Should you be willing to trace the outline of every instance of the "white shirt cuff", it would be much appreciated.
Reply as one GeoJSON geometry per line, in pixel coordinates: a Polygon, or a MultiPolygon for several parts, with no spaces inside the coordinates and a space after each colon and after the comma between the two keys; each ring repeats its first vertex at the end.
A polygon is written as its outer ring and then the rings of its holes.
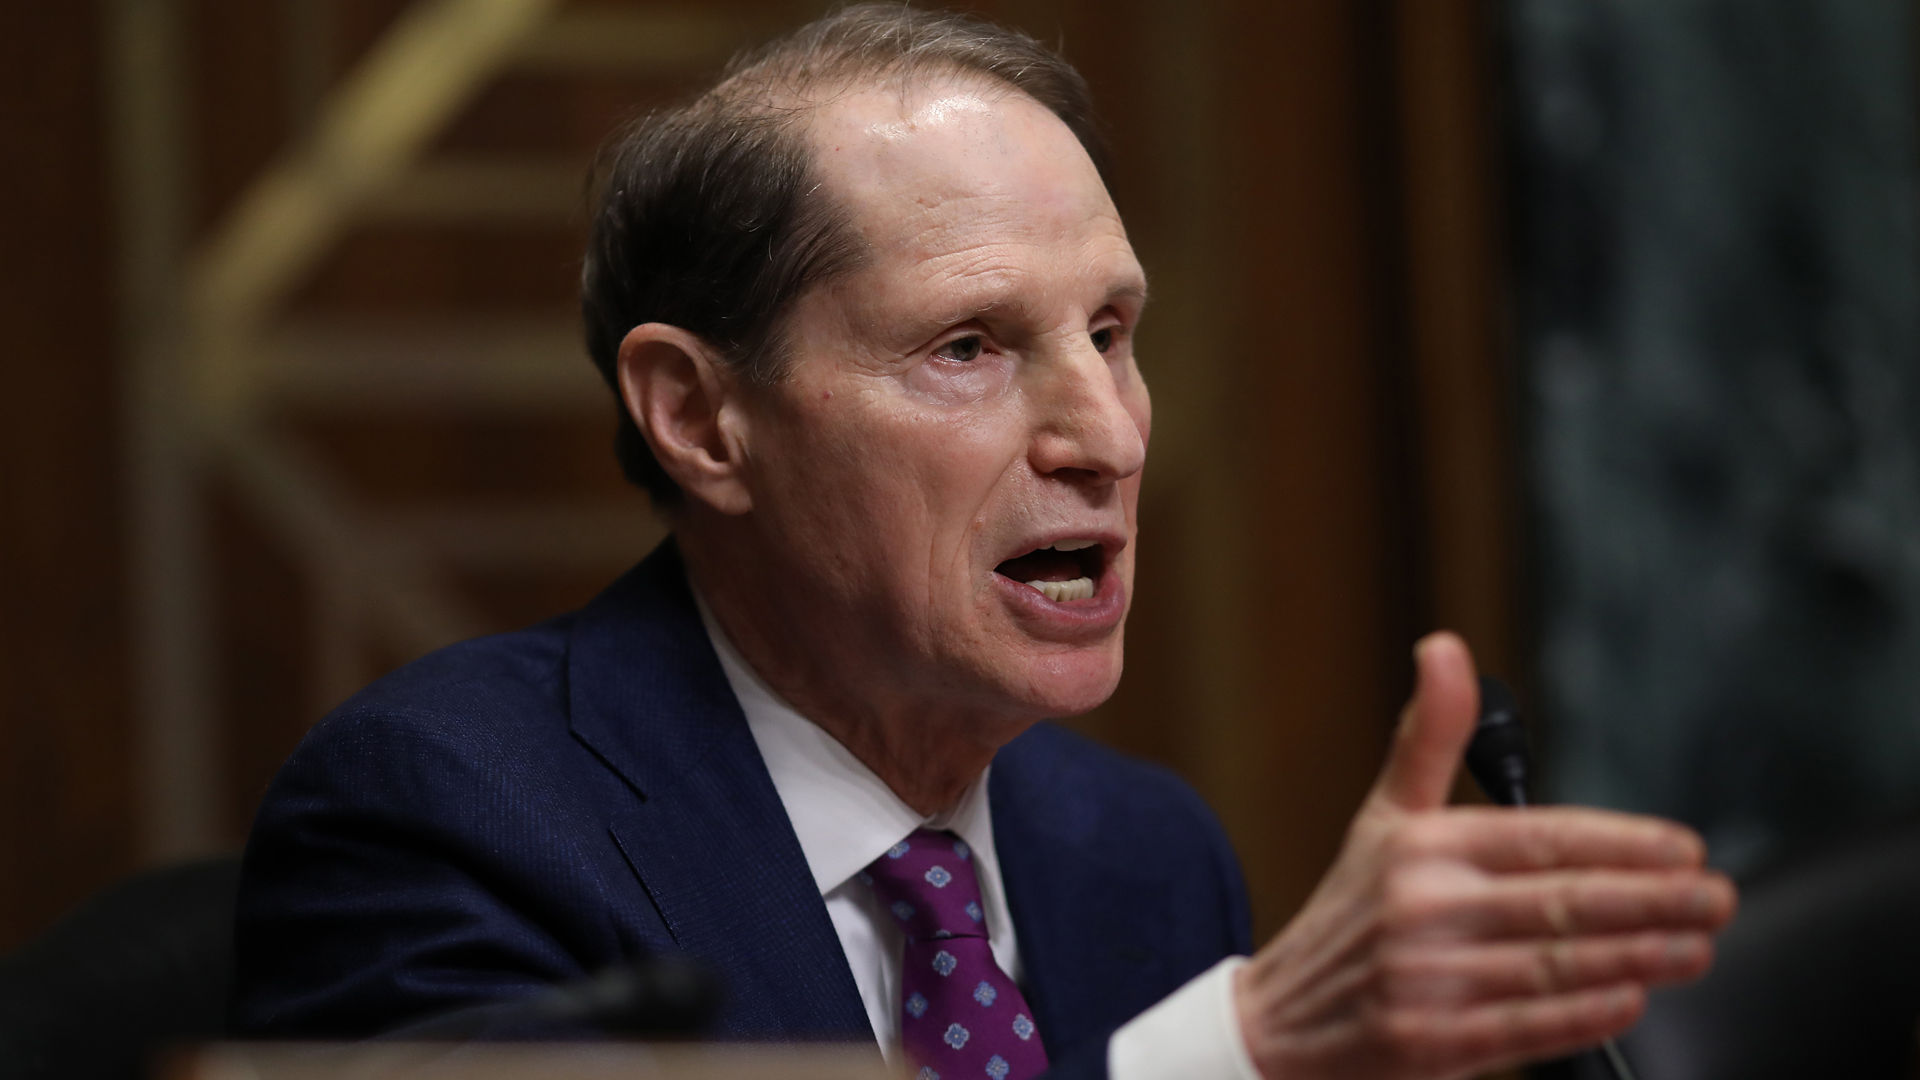
{"type": "Polygon", "coordinates": [[[1116,1031],[1108,1043],[1108,1068],[1110,1080],[1261,1080],[1241,1032],[1234,995],[1234,973],[1248,958],[1235,955],[1222,961],[1116,1031]]]}

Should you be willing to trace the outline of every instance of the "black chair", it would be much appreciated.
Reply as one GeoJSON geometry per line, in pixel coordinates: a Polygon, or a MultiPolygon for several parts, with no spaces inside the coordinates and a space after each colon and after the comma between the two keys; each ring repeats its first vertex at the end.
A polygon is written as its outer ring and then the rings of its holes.
{"type": "MultiPolygon", "coordinates": [[[[1720,941],[1714,970],[1701,983],[1655,994],[1643,1021],[1620,1043],[1642,1080],[1761,1080],[1845,1077],[1849,1080],[1901,1080],[1920,1075],[1916,1025],[1920,1020],[1920,826],[1907,824],[1786,863],[1743,884],[1741,910],[1720,941]]],[[[1612,1080],[1598,1059],[1587,1057],[1534,1069],[1534,1080],[1612,1080]]]]}
{"type": "Polygon", "coordinates": [[[169,1044],[221,1037],[233,980],[233,920],[239,876],[238,856],[171,866],[134,876],[87,900],[47,932],[0,960],[0,1076],[12,1080],[131,1080],[149,1075],[152,1055],[169,1044]]]}

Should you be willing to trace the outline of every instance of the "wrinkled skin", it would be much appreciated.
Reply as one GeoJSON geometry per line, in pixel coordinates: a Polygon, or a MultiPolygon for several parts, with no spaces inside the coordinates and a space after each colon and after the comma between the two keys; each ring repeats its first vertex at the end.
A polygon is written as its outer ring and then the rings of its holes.
{"type": "MultiPolygon", "coordinates": [[[[1146,281],[1097,172],[1065,126],[1037,103],[998,86],[958,78],[838,92],[811,110],[807,129],[826,194],[842,202],[866,245],[858,268],[801,298],[790,315],[791,373],[770,389],[747,385],[699,338],[662,323],[635,327],[620,349],[622,395],[658,459],[688,495],[673,520],[695,584],[748,662],[781,696],[836,737],[920,812],[949,807],[1004,744],[1040,718],[1084,712],[1117,685],[1132,578],[1137,499],[1152,409],[1131,350],[1146,281]],[[1093,546],[1097,595],[1056,604],[995,568],[1057,539],[1093,546]]],[[[1650,985],[1698,976],[1710,962],[1712,934],[1733,912],[1732,886],[1703,868],[1700,840],[1669,822],[1589,810],[1447,808],[1444,802],[1478,706],[1471,659],[1459,638],[1436,634],[1419,647],[1419,691],[1403,717],[1393,753],[1333,868],[1300,914],[1235,977],[1237,1010],[1247,1048],[1266,1077],[1446,1078],[1589,1044],[1632,1024],[1650,985]]]]}

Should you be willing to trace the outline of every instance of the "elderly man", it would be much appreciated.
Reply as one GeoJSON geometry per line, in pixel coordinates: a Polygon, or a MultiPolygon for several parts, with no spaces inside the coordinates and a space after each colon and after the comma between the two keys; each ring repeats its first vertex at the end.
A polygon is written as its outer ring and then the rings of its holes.
{"type": "Polygon", "coordinates": [[[637,124],[615,145],[587,264],[585,301],[592,352],[624,404],[621,459],[671,521],[675,537],[580,613],[429,656],[362,692],[314,729],[267,796],[248,851],[240,921],[240,1023],[254,1035],[359,1037],[455,1007],[512,999],[642,955],[683,950],[714,966],[730,988],[720,1037],[865,1040],[930,1077],[1023,1080],[1045,1072],[1126,1077],[1446,1077],[1590,1044],[1631,1024],[1649,985],[1700,974],[1734,897],[1681,827],[1595,811],[1446,809],[1445,797],[1477,708],[1471,660],[1459,639],[1436,634],[1417,648],[1418,686],[1384,770],[1326,881],[1288,927],[1253,956],[1240,874],[1220,829],[1184,785],[1042,722],[1096,706],[1118,682],[1151,405],[1132,350],[1148,287],[1099,173],[1101,154],[1082,81],[1033,41],[967,18],[868,6],[833,15],[743,58],[703,97],[637,124]]]}

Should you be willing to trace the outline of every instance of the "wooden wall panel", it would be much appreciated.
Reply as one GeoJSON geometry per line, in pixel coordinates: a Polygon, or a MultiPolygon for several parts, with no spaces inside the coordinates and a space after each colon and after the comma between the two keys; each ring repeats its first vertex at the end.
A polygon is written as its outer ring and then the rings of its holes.
{"type": "Polygon", "coordinates": [[[1405,544],[1392,498],[1400,491],[1396,390],[1386,379],[1395,313],[1384,267],[1378,144],[1382,134],[1369,83],[1377,81],[1369,6],[1345,0],[1290,0],[1228,8],[1226,129],[1241,134],[1226,146],[1226,183],[1237,226],[1225,257],[1237,270],[1229,341],[1237,366],[1222,462],[1244,507],[1244,592],[1233,632],[1240,670],[1238,721],[1215,742],[1211,771],[1231,830],[1245,856],[1260,925],[1274,930],[1304,898],[1337,849],[1346,821],[1378,768],[1390,723],[1407,682],[1405,544]]]}
{"type": "Polygon", "coordinates": [[[213,584],[218,654],[221,660],[217,673],[223,795],[218,805],[219,844],[236,849],[243,844],[268,785],[314,719],[314,693],[317,676],[309,660],[316,652],[313,591],[308,577],[251,511],[251,507],[226,485],[216,483],[208,493],[209,539],[219,571],[213,584]]]}
{"type": "Polygon", "coordinates": [[[201,230],[211,226],[234,202],[275,154],[290,131],[285,91],[283,45],[280,27],[286,5],[255,0],[186,0],[181,6],[190,55],[184,58],[191,73],[191,131],[196,142],[195,223],[201,230]]]}
{"type": "Polygon", "coordinates": [[[1513,462],[1513,380],[1509,362],[1495,125],[1494,14],[1486,0],[1403,0],[1392,28],[1400,132],[1410,383],[1413,392],[1418,510],[1425,522],[1422,561],[1431,623],[1456,629],[1471,642],[1481,669],[1524,684],[1530,659],[1520,635],[1518,481],[1513,462]]]}
{"type": "Polygon", "coordinates": [[[98,73],[100,36],[94,4],[8,4],[0,14],[0,127],[9,145],[0,178],[0,471],[0,949],[6,948],[130,866],[133,854],[125,590],[119,497],[115,298],[98,73]]]}

